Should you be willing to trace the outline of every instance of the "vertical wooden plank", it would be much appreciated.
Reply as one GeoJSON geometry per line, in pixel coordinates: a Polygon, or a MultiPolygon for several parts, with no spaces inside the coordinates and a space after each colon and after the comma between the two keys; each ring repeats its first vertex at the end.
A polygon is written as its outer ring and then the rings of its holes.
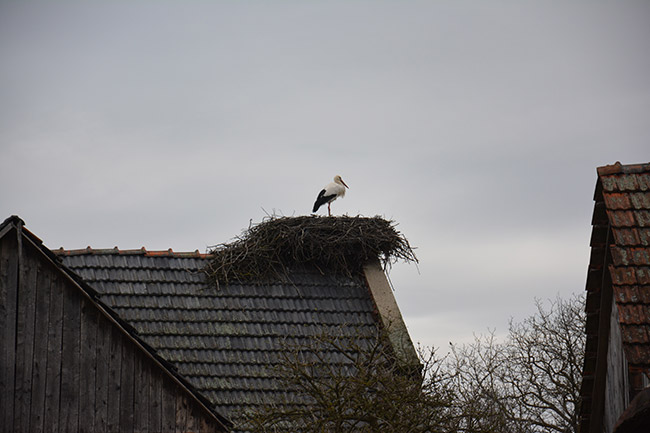
{"type": "Polygon", "coordinates": [[[149,407],[152,403],[149,394],[150,360],[142,352],[138,350],[135,357],[134,397],[134,406],[135,410],[134,417],[134,432],[145,432],[149,431],[149,407]]]}
{"type": "Polygon", "coordinates": [[[161,373],[162,384],[163,388],[162,389],[162,431],[169,432],[174,432],[176,428],[176,386],[173,384],[165,377],[161,373]]]}
{"type": "Polygon", "coordinates": [[[199,419],[197,418],[200,414],[197,410],[196,404],[194,401],[190,401],[189,398],[186,398],[187,404],[187,418],[185,431],[190,432],[195,432],[199,431],[200,423],[199,419]]]}
{"type": "Polygon", "coordinates": [[[96,350],[98,310],[87,298],[81,297],[81,306],[80,335],[81,340],[80,353],[80,389],[79,424],[79,432],[90,432],[94,431],[95,418],[96,372],[96,365],[97,361],[96,356],[97,348],[96,350]]]}
{"type": "Polygon", "coordinates": [[[108,431],[119,431],[120,421],[120,394],[121,383],[122,343],[123,337],[119,329],[111,324],[110,331],[111,335],[110,342],[110,359],[108,375],[108,402],[107,411],[108,431]]]}
{"type": "Polygon", "coordinates": [[[49,325],[47,331],[47,357],[45,403],[45,407],[44,424],[49,432],[58,432],[60,416],[62,349],[63,311],[64,283],[61,275],[55,273],[51,277],[50,296],[48,313],[49,317],[49,325]]]}
{"type": "Polygon", "coordinates": [[[151,432],[157,432],[162,431],[162,376],[158,367],[149,360],[150,365],[149,372],[149,394],[150,398],[149,417],[149,428],[151,432]]]}
{"type": "Polygon", "coordinates": [[[0,395],[4,402],[0,406],[0,432],[14,432],[14,401],[15,375],[16,307],[18,284],[18,253],[17,232],[13,230],[6,233],[0,240],[0,395]]]}
{"type": "Polygon", "coordinates": [[[76,288],[66,284],[64,288],[64,299],[62,345],[61,398],[60,404],[61,430],[68,432],[78,430],[79,422],[79,389],[80,377],[79,373],[80,363],[80,334],[81,300],[76,288]]]}
{"type": "Polygon", "coordinates": [[[35,333],[33,352],[32,383],[32,393],[31,410],[29,432],[41,432],[48,429],[44,427],[46,388],[46,378],[48,354],[48,332],[45,331],[49,329],[49,306],[51,286],[51,274],[57,271],[48,263],[42,261],[37,268],[36,296],[35,333]]]}
{"type": "Polygon", "coordinates": [[[220,432],[223,430],[218,430],[213,422],[208,422],[208,418],[204,417],[206,416],[201,416],[200,421],[199,419],[200,425],[200,427],[196,430],[202,433],[213,433],[220,432]]]}
{"type": "Polygon", "coordinates": [[[95,377],[96,386],[95,391],[95,431],[108,431],[108,401],[109,379],[109,374],[111,339],[111,331],[112,325],[102,314],[98,314],[97,335],[95,377]]]}
{"type": "Polygon", "coordinates": [[[19,269],[19,283],[17,316],[16,365],[16,372],[14,420],[14,431],[19,432],[28,432],[32,389],[32,376],[35,314],[37,265],[36,251],[27,243],[23,243],[19,269]]]}
{"type": "Polygon", "coordinates": [[[135,361],[134,346],[127,338],[123,338],[122,358],[121,379],[120,406],[120,432],[133,432],[134,424],[134,367],[135,361]]]}
{"type": "Polygon", "coordinates": [[[187,431],[187,421],[189,408],[187,399],[184,392],[180,392],[182,391],[176,387],[177,394],[176,401],[176,433],[182,433],[187,431]]]}

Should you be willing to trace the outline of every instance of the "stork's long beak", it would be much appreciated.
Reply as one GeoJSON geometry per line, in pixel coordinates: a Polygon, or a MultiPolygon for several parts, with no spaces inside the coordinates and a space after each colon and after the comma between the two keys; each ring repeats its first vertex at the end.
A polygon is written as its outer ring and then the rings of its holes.
{"type": "Polygon", "coordinates": [[[347,188],[349,189],[349,188],[345,182],[341,179],[341,183],[347,188]]]}

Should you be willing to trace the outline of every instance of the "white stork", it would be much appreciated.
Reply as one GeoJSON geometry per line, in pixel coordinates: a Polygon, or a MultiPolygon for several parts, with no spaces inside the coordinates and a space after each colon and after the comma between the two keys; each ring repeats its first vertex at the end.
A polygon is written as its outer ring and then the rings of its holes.
{"type": "Polygon", "coordinates": [[[331,202],[335,200],[339,197],[343,198],[345,194],[345,189],[349,188],[342,179],[340,175],[336,175],[334,178],[334,181],[325,186],[323,190],[321,190],[314,204],[313,211],[311,212],[316,212],[323,204],[327,203],[328,207],[328,213],[331,217],[331,211],[330,206],[331,202]]]}

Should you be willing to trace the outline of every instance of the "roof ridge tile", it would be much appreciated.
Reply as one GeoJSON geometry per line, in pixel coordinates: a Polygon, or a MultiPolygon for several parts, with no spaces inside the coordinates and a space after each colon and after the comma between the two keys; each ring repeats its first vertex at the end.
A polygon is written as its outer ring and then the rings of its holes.
{"type": "Polygon", "coordinates": [[[140,255],[146,257],[159,257],[182,258],[197,258],[206,259],[212,256],[208,253],[202,253],[197,249],[193,251],[185,251],[177,252],[170,248],[166,250],[147,250],[144,246],[138,249],[120,249],[116,246],[112,248],[102,249],[98,249],[87,246],[86,248],[78,249],[65,249],[62,247],[52,251],[55,255],[64,256],[89,255],[140,255]]]}
{"type": "Polygon", "coordinates": [[[620,163],[622,162],[618,161],[616,163],[609,165],[602,166],[597,168],[597,172],[599,176],[604,176],[618,174],[635,174],[647,172],[650,172],[650,163],[629,164],[625,165],[620,163]]]}

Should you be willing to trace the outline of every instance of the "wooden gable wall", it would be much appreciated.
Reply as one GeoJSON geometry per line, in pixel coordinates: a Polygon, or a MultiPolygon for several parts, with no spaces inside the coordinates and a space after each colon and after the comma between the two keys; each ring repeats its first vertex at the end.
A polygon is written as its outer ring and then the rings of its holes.
{"type": "Polygon", "coordinates": [[[119,326],[47,256],[16,227],[10,230],[5,226],[4,235],[0,233],[0,432],[57,432],[93,431],[148,432],[195,431],[207,432],[226,431],[220,423],[149,354],[119,326]]]}

